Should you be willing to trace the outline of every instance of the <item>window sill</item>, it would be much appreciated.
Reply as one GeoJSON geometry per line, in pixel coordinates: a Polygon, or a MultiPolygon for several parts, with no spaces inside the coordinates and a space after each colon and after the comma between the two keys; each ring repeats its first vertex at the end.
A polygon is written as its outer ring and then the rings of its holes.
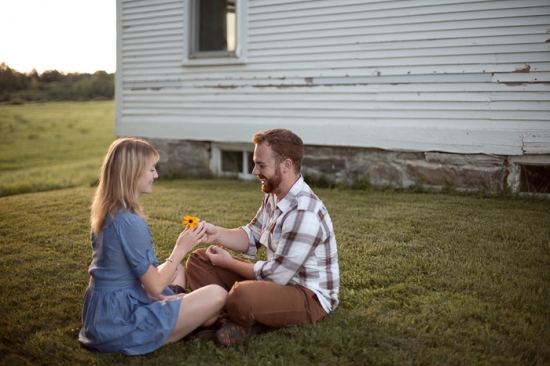
{"type": "Polygon", "coordinates": [[[201,66],[206,66],[229,65],[242,65],[247,63],[247,59],[244,57],[238,57],[232,56],[234,57],[227,57],[205,58],[199,58],[187,59],[182,62],[182,65],[186,67],[201,66]]]}

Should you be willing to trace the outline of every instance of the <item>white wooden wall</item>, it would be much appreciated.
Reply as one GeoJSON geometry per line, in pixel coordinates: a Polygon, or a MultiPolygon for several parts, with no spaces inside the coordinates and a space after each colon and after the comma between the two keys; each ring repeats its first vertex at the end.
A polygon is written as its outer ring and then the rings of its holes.
{"type": "Polygon", "coordinates": [[[354,0],[248,0],[247,64],[241,65],[213,66],[182,66],[182,48],[187,36],[184,0],[118,0],[118,60],[116,78],[116,134],[142,137],[227,142],[248,142],[256,131],[277,127],[290,128],[301,136],[306,144],[370,147],[394,150],[434,151],[515,155],[550,153],[550,0],[418,0],[396,1],[354,0]]]}

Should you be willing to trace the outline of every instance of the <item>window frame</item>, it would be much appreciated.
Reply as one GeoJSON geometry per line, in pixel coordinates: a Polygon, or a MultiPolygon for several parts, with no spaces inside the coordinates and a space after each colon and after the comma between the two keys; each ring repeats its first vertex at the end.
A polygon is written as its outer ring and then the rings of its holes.
{"type": "Polygon", "coordinates": [[[253,156],[254,152],[254,144],[244,144],[222,143],[218,143],[212,142],[211,149],[210,168],[213,173],[218,176],[232,177],[236,176],[242,180],[253,180],[257,178],[252,174],[253,167],[248,166],[248,154],[253,156]],[[230,172],[222,171],[222,151],[233,151],[242,152],[243,164],[243,172],[230,172]]]}
{"type": "Polygon", "coordinates": [[[197,6],[195,4],[198,0],[184,0],[184,23],[183,62],[183,66],[198,66],[247,64],[247,16],[248,0],[235,0],[236,11],[235,12],[236,20],[235,51],[219,51],[193,52],[197,39],[196,34],[197,30],[195,18],[197,6]]]}

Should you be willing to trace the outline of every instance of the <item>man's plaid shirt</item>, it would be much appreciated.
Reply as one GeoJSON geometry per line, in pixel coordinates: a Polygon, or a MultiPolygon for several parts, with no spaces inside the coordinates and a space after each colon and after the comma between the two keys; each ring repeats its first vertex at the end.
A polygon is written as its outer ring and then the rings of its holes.
{"type": "Polygon", "coordinates": [[[339,280],[339,270],[337,248],[333,227],[330,217],[323,203],[301,177],[279,203],[275,194],[266,194],[261,206],[256,215],[248,225],[240,227],[248,234],[249,242],[249,248],[245,255],[249,257],[255,257],[258,249],[262,246],[266,247],[267,261],[259,261],[255,263],[254,269],[257,280],[270,281],[281,285],[294,284],[300,285],[314,291],[327,314],[338,306],[339,280]]]}

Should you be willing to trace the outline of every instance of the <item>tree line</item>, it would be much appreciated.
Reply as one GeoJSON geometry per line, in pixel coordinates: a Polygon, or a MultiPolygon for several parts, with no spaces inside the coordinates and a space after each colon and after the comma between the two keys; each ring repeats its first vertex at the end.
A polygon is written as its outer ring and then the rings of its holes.
{"type": "Polygon", "coordinates": [[[97,71],[93,74],[87,73],[69,73],[65,74],[61,73],[56,70],[48,70],[40,74],[34,69],[28,73],[22,73],[12,69],[3,62],[0,65],[0,103],[20,104],[26,102],[67,101],[109,100],[114,98],[114,73],[109,74],[104,71],[97,71]]]}

